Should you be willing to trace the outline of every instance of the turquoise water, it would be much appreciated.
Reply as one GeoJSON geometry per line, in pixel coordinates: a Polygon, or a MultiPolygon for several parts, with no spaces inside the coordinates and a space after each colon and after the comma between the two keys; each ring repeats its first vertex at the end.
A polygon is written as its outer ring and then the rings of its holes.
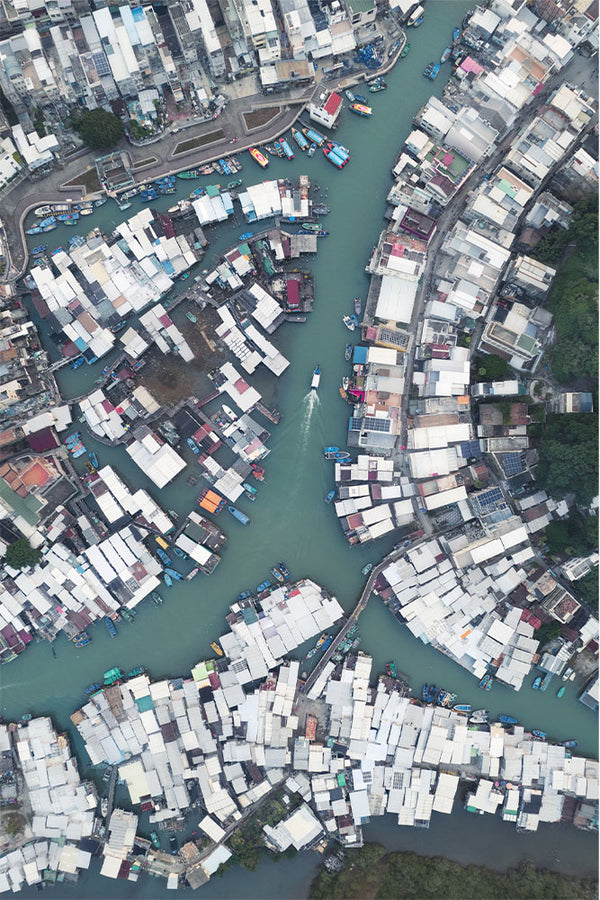
{"type": "MultiPolygon", "coordinates": [[[[262,581],[275,561],[285,559],[294,577],[309,576],[328,588],[348,611],[355,605],[363,586],[362,565],[377,561],[394,545],[393,537],[362,548],[348,548],[332,508],[323,505],[323,497],[332,486],[333,466],[321,457],[323,444],[344,444],[349,410],[338,394],[339,382],[348,369],[342,354],[350,333],[341,325],[341,314],[351,311],[353,296],[367,297],[368,280],[363,269],[380,232],[393,161],[419,107],[432,92],[440,95],[447,66],[434,84],[420,76],[425,64],[440,54],[469,4],[429,1],[424,26],[410,33],[411,52],[386,78],[390,89],[372,96],[373,116],[369,121],[345,112],[335,137],[352,151],[351,163],[340,173],[318,152],[311,160],[299,152],[293,162],[273,160],[267,177],[308,175],[322,188],[317,196],[332,209],[324,224],[331,236],[320,241],[318,257],[299,263],[312,268],[316,289],[314,311],[304,325],[283,325],[273,340],[292,364],[278,381],[261,368],[252,379],[268,405],[275,404],[284,413],[279,427],[265,423],[272,433],[266,480],[254,505],[243,499],[238,504],[253,520],[245,529],[225,513],[218,521],[228,535],[221,564],[212,576],[164,590],[165,606],[141,605],[134,625],[120,623],[118,640],[111,639],[102,625],[92,629],[93,644],[78,651],[64,639],[55,642],[56,659],[47,645],[35,645],[14,663],[0,670],[0,700],[4,717],[50,713],[60,728],[69,729],[71,712],[83,702],[83,688],[109,667],[146,665],[153,678],[186,673],[195,662],[209,653],[209,643],[225,629],[224,614],[239,591],[262,581]],[[317,362],[323,371],[318,398],[309,393],[310,377],[317,362]]],[[[476,818],[459,811],[460,830],[456,818],[436,815],[428,833],[397,828],[390,816],[370,825],[366,834],[389,844],[470,861],[491,862],[489,847],[494,846],[493,863],[501,868],[524,855],[564,870],[590,870],[595,864],[594,837],[570,829],[546,828],[533,836],[517,835],[513,827],[489,817],[476,818]]],[[[459,692],[462,701],[482,706],[482,696],[473,678],[439,653],[414,640],[375,596],[359,621],[364,650],[373,655],[375,671],[391,658],[409,675],[415,691],[427,680],[459,692]]],[[[596,717],[575,700],[579,685],[570,685],[561,702],[552,690],[543,695],[525,688],[517,694],[495,683],[484,704],[494,713],[512,713],[530,728],[541,728],[562,739],[577,737],[583,752],[597,756],[596,717]]],[[[304,855],[260,868],[253,874],[233,869],[203,890],[206,897],[304,897],[317,859],[314,855],[304,855]]],[[[162,491],[157,491],[122,449],[105,447],[88,440],[103,464],[112,463],[129,485],[145,486],[164,508],[189,512],[194,498],[184,473],[162,491]]],[[[107,882],[94,874],[85,876],[75,891],[59,888],[67,896],[161,897],[167,893],[163,882],[145,878],[137,884],[107,882]]],[[[197,270],[210,266],[248,225],[242,221],[206,229],[210,245],[197,270]]],[[[57,373],[65,397],[80,395],[91,387],[105,360],[95,366],[57,373]]],[[[110,202],[83,223],[82,233],[95,224],[106,231],[140,207],[136,202],[124,215],[110,202]]],[[[155,207],[165,210],[200,182],[180,182],[179,195],[162,198],[155,207]]],[[[265,176],[243,153],[245,183],[255,183],[265,176]]],[[[48,235],[55,247],[78,229],[61,229],[48,235]]],[[[83,772],[87,761],[77,738],[71,733],[83,772]]]]}

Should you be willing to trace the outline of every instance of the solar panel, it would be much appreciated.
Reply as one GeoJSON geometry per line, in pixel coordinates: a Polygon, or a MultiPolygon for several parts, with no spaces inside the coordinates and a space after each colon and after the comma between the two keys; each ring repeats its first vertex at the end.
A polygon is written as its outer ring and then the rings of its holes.
{"type": "Polygon", "coordinates": [[[364,417],[364,426],[366,430],[381,432],[389,432],[391,424],[390,419],[383,419],[372,417],[364,417]]]}
{"type": "Polygon", "coordinates": [[[523,454],[519,452],[515,452],[513,453],[509,453],[499,454],[499,460],[507,476],[510,477],[522,473],[525,469],[525,459],[523,454]]]}
{"type": "Polygon", "coordinates": [[[352,417],[350,420],[349,430],[360,431],[362,427],[362,419],[360,418],[352,417]]]}
{"type": "Polygon", "coordinates": [[[92,58],[97,72],[99,76],[108,76],[111,72],[109,64],[105,54],[102,52],[96,52],[92,54],[92,58]]]}

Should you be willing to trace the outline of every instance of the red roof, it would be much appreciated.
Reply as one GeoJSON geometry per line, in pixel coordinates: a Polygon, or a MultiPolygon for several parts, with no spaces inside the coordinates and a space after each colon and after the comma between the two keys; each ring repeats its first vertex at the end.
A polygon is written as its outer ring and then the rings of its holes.
{"type": "Polygon", "coordinates": [[[299,307],[299,287],[298,282],[294,279],[289,279],[286,283],[287,297],[288,307],[299,307]]]}
{"type": "Polygon", "coordinates": [[[338,94],[336,92],[332,92],[325,105],[324,106],[324,111],[330,115],[334,115],[339,108],[342,102],[342,97],[338,94]]]}

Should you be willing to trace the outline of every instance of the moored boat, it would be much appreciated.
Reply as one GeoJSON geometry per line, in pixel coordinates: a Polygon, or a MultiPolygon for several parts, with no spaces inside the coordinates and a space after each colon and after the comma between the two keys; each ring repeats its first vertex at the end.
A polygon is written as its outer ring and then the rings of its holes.
{"type": "Polygon", "coordinates": [[[196,456],[200,453],[200,449],[194,440],[190,437],[187,438],[187,443],[189,447],[196,456]]]}
{"type": "Polygon", "coordinates": [[[383,81],[376,81],[369,85],[369,92],[374,93],[379,92],[385,90],[387,87],[387,83],[383,81]]]}
{"type": "Polygon", "coordinates": [[[243,600],[251,596],[252,596],[252,591],[248,589],[243,591],[238,594],[238,600],[243,600]]]}
{"type": "Polygon", "coordinates": [[[88,451],[88,456],[93,466],[97,469],[99,468],[99,463],[98,458],[95,452],[91,451],[88,451]]]}
{"type": "Polygon", "coordinates": [[[563,697],[566,691],[566,686],[563,685],[559,690],[557,693],[557,698],[559,698],[559,699],[563,697]]]}
{"type": "Polygon", "coordinates": [[[245,232],[240,235],[238,239],[241,241],[245,241],[253,237],[253,233],[254,232],[250,231],[249,232],[245,232]]]}
{"type": "Polygon", "coordinates": [[[342,387],[343,391],[347,391],[350,383],[350,379],[348,376],[344,376],[342,380],[342,387]]]}
{"type": "Polygon", "coordinates": [[[312,213],[317,216],[322,216],[327,215],[330,211],[329,207],[321,204],[312,206],[312,213]]]}
{"type": "Polygon", "coordinates": [[[360,316],[362,309],[362,302],[360,298],[356,297],[354,299],[354,312],[357,317],[360,316]]]}
{"type": "Polygon", "coordinates": [[[335,460],[339,461],[349,459],[350,457],[350,453],[346,451],[339,451],[339,450],[334,453],[325,453],[325,458],[329,460],[335,460]]]}
{"type": "Polygon", "coordinates": [[[223,656],[223,651],[217,642],[213,641],[210,645],[211,649],[219,656],[223,656]]]}
{"type": "Polygon", "coordinates": [[[253,477],[261,482],[264,481],[265,473],[265,469],[261,466],[255,463],[251,463],[252,473],[253,477]]]}
{"type": "Polygon", "coordinates": [[[482,689],[489,691],[492,686],[492,676],[487,672],[480,680],[478,686],[482,689]]]}
{"type": "Polygon", "coordinates": [[[344,357],[346,361],[350,361],[350,360],[352,356],[352,350],[353,346],[351,343],[347,343],[345,347],[344,357]]]}
{"type": "Polygon", "coordinates": [[[250,518],[244,513],[232,505],[227,505],[227,509],[233,517],[237,519],[242,525],[248,525],[250,522],[250,518]]]}
{"type": "Polygon", "coordinates": [[[410,50],[411,46],[409,42],[407,42],[404,47],[400,55],[400,58],[405,58],[408,54],[410,50]]]}
{"type": "Polygon", "coordinates": [[[330,490],[327,494],[324,499],[324,503],[330,504],[333,500],[336,494],[335,490],[330,490]]]}
{"type": "Polygon", "coordinates": [[[280,141],[280,145],[283,151],[286,158],[291,161],[294,157],[294,153],[286,139],[282,138],[280,141]]]}
{"type": "Polygon", "coordinates": [[[390,661],[385,664],[385,670],[387,675],[392,678],[397,678],[397,671],[396,666],[394,661],[390,661]]]}
{"type": "Polygon", "coordinates": [[[452,48],[450,47],[446,47],[442,54],[440,58],[440,63],[443,64],[450,58],[452,48]]]}
{"type": "Polygon", "coordinates": [[[97,691],[101,689],[101,687],[102,687],[100,683],[93,683],[86,687],[85,690],[86,695],[90,696],[97,691]]]}
{"type": "Polygon", "coordinates": [[[150,839],[152,844],[156,849],[160,849],[161,843],[160,844],[160,839],[157,833],[153,831],[153,832],[150,833],[150,839]]]}
{"type": "MultiPolygon", "coordinates": [[[[187,170],[180,172],[176,173],[176,178],[183,179],[194,179],[198,177],[202,174],[199,168],[192,168],[194,169],[187,170]]],[[[212,165],[211,168],[212,171],[212,165]]]]}
{"type": "Polygon", "coordinates": [[[373,568],[373,564],[371,563],[367,563],[361,570],[361,574],[366,575],[370,573],[373,568]]]}
{"type": "Polygon", "coordinates": [[[498,720],[501,724],[508,725],[517,725],[517,719],[511,716],[502,714],[498,716],[498,720]]]}
{"type": "Polygon", "coordinates": [[[170,587],[173,585],[173,580],[169,574],[165,571],[163,574],[164,581],[167,586],[170,587]]]}
{"type": "Polygon", "coordinates": [[[347,315],[342,318],[344,325],[351,331],[355,330],[359,323],[357,318],[355,314],[347,315]]]}
{"type": "Polygon", "coordinates": [[[116,637],[118,633],[116,627],[114,623],[110,617],[106,616],[104,619],[107,629],[111,637],[116,637]]]}
{"type": "Polygon", "coordinates": [[[279,583],[283,583],[284,582],[284,578],[282,573],[280,572],[278,568],[274,566],[270,570],[270,572],[279,583]]]}
{"type": "Polygon", "coordinates": [[[289,581],[291,577],[290,573],[286,565],[283,561],[280,561],[277,567],[284,577],[284,581],[289,581]]]}
{"type": "Polygon", "coordinates": [[[472,713],[468,721],[474,724],[483,724],[487,723],[488,712],[484,709],[480,709],[472,712],[472,713]]]}
{"type": "Polygon", "coordinates": [[[311,232],[318,232],[322,230],[320,224],[308,222],[304,222],[301,226],[303,230],[311,232]]]}
{"type": "Polygon", "coordinates": [[[470,714],[472,708],[470,704],[454,704],[453,709],[459,713],[470,714]]]}
{"type": "Polygon", "coordinates": [[[228,183],[227,186],[228,190],[233,190],[242,185],[243,185],[243,179],[239,178],[241,179],[236,179],[228,183]]]}
{"type": "Polygon", "coordinates": [[[322,146],[325,142],[326,138],[313,128],[307,128],[303,127],[302,132],[305,136],[310,141],[318,146],[322,146]]]}
{"type": "Polygon", "coordinates": [[[534,737],[540,740],[542,740],[546,739],[547,735],[547,733],[543,731],[539,730],[536,729],[531,732],[533,736],[534,737]]]}
{"type": "Polygon", "coordinates": [[[161,605],[163,602],[163,598],[156,591],[152,591],[150,596],[155,605],[161,605]]]}
{"type": "Polygon", "coordinates": [[[541,684],[542,684],[542,676],[537,676],[539,677],[536,677],[531,687],[535,690],[539,689],[541,684]]]}
{"type": "Polygon", "coordinates": [[[315,143],[311,143],[309,148],[307,152],[308,157],[311,157],[315,155],[317,145],[315,143]]]}
{"type": "Polygon", "coordinates": [[[188,311],[184,314],[188,320],[194,324],[198,323],[197,322],[197,318],[192,312],[188,311]]]}
{"type": "Polygon", "coordinates": [[[562,741],[562,746],[568,749],[570,749],[574,748],[578,746],[578,741],[573,739],[571,739],[563,742],[562,741]]]}
{"type": "Polygon", "coordinates": [[[372,108],[362,103],[357,102],[350,105],[350,110],[354,113],[360,116],[365,117],[370,117],[372,114],[372,108]]]}
{"type": "Polygon", "coordinates": [[[329,161],[339,169],[343,168],[349,160],[349,158],[339,154],[336,150],[335,146],[332,142],[328,142],[323,148],[323,153],[329,161]]]}
{"type": "Polygon", "coordinates": [[[180,559],[185,560],[189,559],[189,555],[179,547],[175,546],[172,549],[176,556],[178,556],[180,559]]]}

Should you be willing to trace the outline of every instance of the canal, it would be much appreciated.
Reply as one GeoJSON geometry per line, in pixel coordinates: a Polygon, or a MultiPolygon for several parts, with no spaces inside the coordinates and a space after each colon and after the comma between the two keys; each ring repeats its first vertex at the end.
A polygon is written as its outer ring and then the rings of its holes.
{"type": "MultiPolygon", "coordinates": [[[[372,96],[373,116],[369,121],[344,112],[335,138],[351,149],[351,163],[340,173],[318,152],[311,160],[299,152],[293,162],[273,160],[267,174],[269,178],[306,174],[321,187],[317,197],[332,209],[324,222],[331,236],[320,241],[315,261],[300,261],[314,272],[316,295],[314,310],[304,325],[284,324],[273,340],[292,364],[279,380],[260,370],[251,379],[269,405],[274,404],[284,413],[278,427],[265,423],[272,433],[266,462],[267,476],[255,504],[238,503],[253,520],[246,529],[229,517],[219,522],[229,537],[214,575],[164,589],[165,605],[140,604],[135,624],[120,623],[118,640],[111,639],[101,625],[92,629],[93,644],[78,650],[62,638],[55,642],[56,658],[47,644],[33,645],[21,658],[0,670],[0,698],[3,717],[50,714],[59,728],[68,729],[83,773],[88,760],[68,717],[84,701],[83,688],[115,664],[127,669],[144,664],[154,679],[187,673],[193,664],[210,653],[209,643],[223,633],[228,606],[242,589],[263,581],[274,562],[284,559],[294,577],[310,576],[334,594],[347,611],[355,605],[365,579],[359,572],[367,561],[376,562],[393,546],[393,538],[359,548],[348,548],[332,508],[322,502],[332,485],[333,467],[321,457],[323,444],[345,445],[349,408],[339,397],[338,386],[347,369],[343,350],[349,336],[340,317],[351,310],[353,296],[367,297],[368,281],[364,269],[381,228],[391,169],[398,149],[410,131],[412,118],[430,93],[441,94],[448,67],[433,84],[420,75],[427,62],[440,56],[469,3],[429,0],[423,27],[409,33],[411,51],[386,78],[390,89],[372,96]],[[323,372],[317,400],[308,391],[313,367],[319,362],[323,372]]],[[[490,817],[480,818],[458,811],[455,818],[435,815],[428,833],[399,828],[389,815],[367,827],[366,836],[387,845],[503,867],[525,856],[564,871],[593,872],[596,858],[593,835],[547,825],[535,836],[518,835],[512,826],[490,817]]],[[[444,656],[415,640],[391,615],[375,596],[360,620],[363,649],[374,657],[375,672],[390,658],[409,675],[415,692],[427,680],[458,692],[462,702],[483,705],[475,680],[444,656]]],[[[580,686],[570,684],[562,701],[551,691],[543,695],[526,687],[518,694],[497,684],[484,700],[491,713],[511,713],[529,728],[542,728],[557,739],[578,738],[581,751],[597,757],[596,717],[575,700],[580,686]]],[[[203,891],[211,897],[304,897],[318,861],[314,855],[302,854],[295,859],[261,866],[254,874],[233,868],[203,891]]],[[[188,514],[194,499],[183,473],[162,491],[157,491],[120,447],[109,448],[88,440],[103,464],[112,464],[129,485],[145,487],[164,508],[188,514]]],[[[51,250],[78,230],[85,234],[93,224],[109,234],[117,223],[141,208],[137,200],[125,214],[110,201],[77,229],[60,229],[45,236],[51,250]]],[[[210,244],[196,271],[211,266],[248,226],[241,220],[205,229],[210,244]]],[[[61,370],[56,377],[66,399],[90,390],[106,360],[94,366],[61,370]]],[[[137,884],[110,882],[113,897],[161,897],[167,894],[164,883],[145,878],[137,884]]],[[[110,888],[94,871],[83,875],[76,889],[56,888],[66,897],[104,897],[110,888]]],[[[178,181],[178,195],[161,198],[154,206],[162,212],[200,183],[178,181]]],[[[242,154],[244,183],[255,183],[265,177],[246,154],[242,154]]]]}

